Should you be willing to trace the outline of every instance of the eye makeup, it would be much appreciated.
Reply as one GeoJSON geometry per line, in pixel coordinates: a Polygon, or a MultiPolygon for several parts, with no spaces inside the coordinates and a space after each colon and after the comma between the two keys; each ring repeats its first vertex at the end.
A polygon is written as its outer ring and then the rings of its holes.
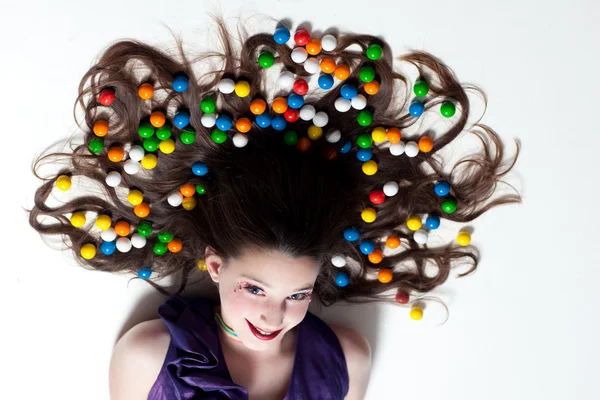
{"type": "MultiPolygon", "coordinates": [[[[242,281],[237,283],[238,285],[234,292],[244,290],[251,294],[255,296],[259,295],[258,293],[254,293],[253,290],[264,291],[261,288],[249,282],[242,281]]],[[[291,296],[300,295],[304,296],[299,299],[290,299],[295,302],[308,301],[308,302],[312,301],[312,295],[313,291],[312,288],[309,292],[301,293],[295,293],[291,296]]]]}

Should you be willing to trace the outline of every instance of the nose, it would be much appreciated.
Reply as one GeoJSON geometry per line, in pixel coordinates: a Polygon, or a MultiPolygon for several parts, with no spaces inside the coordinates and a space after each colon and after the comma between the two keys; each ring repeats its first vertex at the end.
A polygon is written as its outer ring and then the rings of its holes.
{"type": "Polygon", "coordinates": [[[260,319],[264,329],[277,329],[282,326],[286,307],[285,302],[281,305],[274,302],[267,302],[263,308],[260,319]]]}

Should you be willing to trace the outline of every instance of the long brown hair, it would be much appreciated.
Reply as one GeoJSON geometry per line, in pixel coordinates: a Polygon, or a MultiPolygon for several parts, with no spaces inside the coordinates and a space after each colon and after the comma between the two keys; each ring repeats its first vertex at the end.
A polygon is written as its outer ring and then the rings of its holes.
{"type": "MultiPolygon", "coordinates": [[[[485,94],[474,85],[461,85],[447,65],[426,51],[412,51],[396,59],[413,65],[429,86],[424,115],[416,119],[407,110],[413,95],[411,81],[394,68],[390,46],[373,36],[339,32],[335,50],[321,53],[349,66],[352,74],[346,82],[358,82],[359,68],[367,63],[376,69],[379,92],[368,97],[368,109],[373,112],[373,121],[367,128],[356,123],[357,109],[339,113],[333,104],[340,95],[340,83],[328,91],[311,90],[304,100],[330,116],[324,131],[340,130],[341,142],[350,141],[353,149],[345,155],[321,137],[306,152],[284,143],[283,132],[253,124],[246,147],[236,148],[230,137],[220,145],[211,140],[211,130],[201,124],[200,100],[214,95],[220,113],[231,115],[233,121],[246,116],[254,121],[249,104],[254,99],[289,95],[290,88],[278,89],[267,80],[265,70],[256,62],[260,52],[270,48],[276,56],[274,69],[280,66],[300,77],[309,75],[300,64],[293,62],[289,45],[275,43],[271,34],[258,34],[241,38],[241,48],[236,47],[222,21],[218,22],[223,51],[189,61],[178,38],[178,58],[136,40],[121,40],[109,46],[82,79],[76,104],[84,111],[83,144],[72,144],[72,151],[42,155],[33,168],[61,157],[69,158],[69,165],[48,178],[37,190],[29,222],[41,235],[60,235],[84,267],[105,271],[136,274],[142,267],[151,266],[152,276],[147,281],[163,294],[170,294],[152,280],[181,273],[180,293],[208,245],[226,260],[238,256],[246,249],[276,249],[294,256],[313,256],[322,266],[314,291],[327,306],[338,301],[392,301],[399,291],[413,296],[425,294],[446,281],[453,266],[466,263],[471,266],[461,276],[474,272],[479,260],[473,247],[460,247],[454,243],[434,248],[417,244],[404,224],[411,215],[439,215],[443,221],[469,222],[494,206],[521,201],[517,192],[495,196],[497,185],[515,163],[517,156],[505,163],[501,141],[492,128],[478,123],[465,134],[474,134],[481,140],[481,151],[468,154],[450,169],[439,152],[465,132],[470,109],[467,91],[479,92],[486,101],[485,94]],[[107,256],[99,252],[93,259],[83,259],[79,250],[85,243],[100,244],[99,235],[92,222],[78,229],[69,222],[69,214],[78,211],[110,215],[112,221],[125,220],[135,227],[141,222],[119,190],[138,189],[152,208],[148,218],[154,228],[145,247],[107,256]],[[177,148],[171,155],[157,151],[158,166],[130,176],[123,170],[124,161],[114,163],[107,158],[108,148],[142,143],[137,128],[156,110],[163,111],[170,125],[176,112],[186,109],[197,140],[191,145],[180,141],[181,128],[171,127],[177,148]],[[356,137],[378,126],[401,129],[404,141],[427,135],[434,139],[433,149],[413,157],[392,155],[385,145],[372,145],[373,158],[379,166],[376,175],[365,175],[356,156],[356,137]],[[104,189],[102,194],[87,193],[55,207],[46,204],[59,176],[64,174],[76,179],[90,179],[104,189]],[[374,265],[354,244],[344,239],[343,230],[350,226],[360,227],[360,240],[371,239],[380,247],[389,235],[401,238],[400,250],[374,265]],[[203,185],[207,193],[195,195],[197,206],[191,211],[168,204],[167,197],[189,183],[203,185]],[[446,121],[444,129],[414,125],[426,115],[439,114],[439,105],[447,100],[456,104],[456,115],[446,121]],[[157,255],[152,251],[159,232],[171,232],[184,243],[180,252],[157,255]],[[434,193],[434,184],[440,181],[448,181],[459,207],[451,214],[441,212],[442,198],[434,193]],[[220,93],[215,87],[224,78],[249,81],[251,94],[246,97],[220,93]],[[91,154],[87,144],[94,137],[93,124],[103,118],[111,126],[101,153],[91,154]],[[369,194],[389,181],[399,182],[400,191],[380,205],[370,204],[369,194]],[[341,270],[330,262],[333,255],[346,256],[349,284],[343,288],[335,284],[335,274],[341,270]],[[222,61],[222,67],[196,77],[195,63],[222,61]],[[384,55],[376,62],[365,57],[365,51],[373,42],[382,45],[384,55]],[[179,94],[171,84],[178,73],[189,77],[189,88],[179,94]],[[156,91],[151,100],[144,100],[137,94],[140,84],[150,82],[156,91]],[[115,92],[115,100],[108,108],[99,102],[98,94],[108,87],[115,92]],[[109,171],[118,171],[123,179],[117,189],[104,183],[109,171]],[[375,208],[378,216],[372,224],[361,221],[361,211],[368,206],[375,208]],[[374,276],[383,268],[393,269],[392,281],[383,284],[374,276]],[[190,166],[199,160],[208,165],[209,174],[196,176],[190,166]],[[425,271],[434,265],[435,275],[425,271]]],[[[311,123],[300,119],[289,128],[304,138],[311,123]]]]}

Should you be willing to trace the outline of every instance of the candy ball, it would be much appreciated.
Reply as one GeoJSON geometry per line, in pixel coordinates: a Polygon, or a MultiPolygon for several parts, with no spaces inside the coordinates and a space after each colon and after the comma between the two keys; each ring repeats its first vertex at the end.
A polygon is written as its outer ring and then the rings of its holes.
{"type": "Polygon", "coordinates": [[[182,186],[181,185],[180,192],[184,197],[190,197],[194,195],[195,191],[195,186],[192,184],[187,184],[182,186]]]}
{"type": "Polygon", "coordinates": [[[160,242],[167,243],[169,242],[173,239],[174,235],[173,233],[169,232],[160,232],[157,236],[157,237],[160,242]]]}
{"type": "Polygon", "coordinates": [[[141,146],[137,145],[133,145],[129,151],[129,156],[131,160],[137,161],[141,161],[145,153],[144,149],[141,146]]]}
{"type": "Polygon", "coordinates": [[[341,138],[341,131],[339,130],[333,130],[335,131],[328,132],[326,135],[326,141],[330,143],[337,143],[341,138]]]}
{"type": "Polygon", "coordinates": [[[71,217],[70,220],[72,226],[79,228],[85,225],[86,221],[86,216],[84,212],[78,211],[80,212],[74,212],[71,217]]]}
{"type": "Polygon", "coordinates": [[[413,88],[414,94],[418,97],[422,97],[426,96],[429,90],[429,86],[427,82],[423,80],[418,80],[415,84],[413,88]]]}
{"type": "Polygon", "coordinates": [[[134,210],[133,210],[135,215],[141,218],[144,218],[148,216],[150,212],[150,208],[148,204],[144,202],[143,202],[135,206],[134,205],[134,210]]]}
{"type": "Polygon", "coordinates": [[[421,320],[423,315],[423,310],[421,307],[417,306],[413,306],[410,311],[410,315],[411,319],[416,320],[421,320]]]}
{"type": "Polygon", "coordinates": [[[300,113],[301,112],[297,109],[290,108],[288,107],[284,113],[283,115],[285,120],[288,122],[292,123],[297,121],[299,117],[300,113]]]}
{"type": "Polygon", "coordinates": [[[195,197],[185,197],[182,202],[182,206],[186,211],[190,211],[194,209],[196,207],[197,203],[195,197]]]}
{"type": "Polygon", "coordinates": [[[135,190],[130,190],[127,197],[129,203],[133,205],[135,205],[140,204],[143,200],[144,197],[141,191],[137,190],[133,189],[135,190]]]}
{"type": "Polygon", "coordinates": [[[275,130],[280,131],[286,128],[287,124],[286,120],[285,119],[282,115],[276,115],[272,118],[271,123],[271,125],[275,130]]]}
{"type": "Polygon", "coordinates": [[[143,220],[138,224],[137,229],[137,233],[143,237],[147,237],[151,235],[153,230],[152,227],[152,223],[149,221],[143,220]]]}
{"type": "Polygon", "coordinates": [[[364,149],[360,148],[356,153],[357,158],[361,161],[364,162],[369,161],[372,157],[372,151],[369,147],[369,149],[364,149]]]}
{"type": "Polygon", "coordinates": [[[360,251],[365,255],[368,255],[372,253],[375,249],[375,247],[374,243],[370,240],[364,240],[360,242],[359,247],[360,251]]]}
{"type": "Polygon", "coordinates": [[[344,64],[339,64],[334,71],[334,75],[337,79],[342,80],[342,81],[347,79],[350,75],[350,69],[348,65],[344,64]]]}
{"type": "Polygon", "coordinates": [[[119,162],[123,160],[125,154],[123,148],[114,146],[116,147],[112,147],[108,150],[107,155],[108,159],[113,162],[119,162]]]}
{"type": "Polygon", "coordinates": [[[216,120],[216,124],[217,128],[223,131],[227,131],[231,129],[233,125],[233,123],[232,118],[228,115],[222,114],[224,115],[219,115],[216,120]]]}
{"type": "Polygon", "coordinates": [[[197,193],[201,195],[207,194],[206,193],[206,189],[203,185],[199,184],[195,184],[196,192],[197,193]]]}
{"type": "Polygon", "coordinates": [[[175,192],[170,195],[169,196],[167,199],[168,203],[172,206],[175,207],[180,206],[183,199],[183,195],[179,192],[175,192]]]}
{"type": "Polygon", "coordinates": [[[157,164],[157,157],[153,154],[146,154],[143,158],[140,164],[144,168],[149,170],[155,168],[157,164]]]}
{"type": "Polygon", "coordinates": [[[165,123],[166,122],[166,118],[164,113],[160,111],[156,111],[151,114],[150,118],[150,122],[153,126],[158,128],[162,127],[165,123]]]}
{"type": "Polygon", "coordinates": [[[392,197],[396,195],[398,193],[399,189],[399,185],[397,182],[393,181],[389,181],[385,183],[383,187],[383,191],[387,197],[392,197]]]}
{"type": "Polygon", "coordinates": [[[447,196],[450,192],[451,187],[449,183],[444,181],[439,181],[441,182],[437,182],[434,186],[434,191],[438,196],[442,197],[447,196]]]}
{"type": "Polygon", "coordinates": [[[324,57],[320,62],[320,67],[321,71],[327,74],[333,74],[337,66],[334,59],[330,57],[324,57]]]}
{"type": "Polygon", "coordinates": [[[361,212],[361,218],[367,223],[371,223],[375,221],[376,219],[376,210],[372,208],[368,207],[361,212]]]}
{"type": "Polygon", "coordinates": [[[151,269],[149,267],[145,267],[145,268],[139,270],[137,274],[139,278],[144,279],[149,279],[152,273],[151,269]]]}
{"type": "Polygon", "coordinates": [[[293,73],[289,71],[285,71],[283,72],[282,72],[277,81],[277,83],[279,86],[288,88],[292,85],[295,79],[295,77],[293,73]]]}
{"type": "Polygon", "coordinates": [[[366,83],[370,82],[374,80],[376,74],[375,70],[372,66],[366,65],[361,68],[359,72],[359,76],[360,80],[366,83]]]}
{"type": "Polygon", "coordinates": [[[379,270],[378,276],[378,280],[382,283],[389,283],[393,278],[393,273],[391,269],[386,268],[379,270]]]}
{"type": "Polygon", "coordinates": [[[371,136],[374,142],[378,143],[382,143],[385,142],[386,138],[386,132],[385,128],[381,127],[375,127],[371,132],[371,136]]]}
{"type": "Polygon", "coordinates": [[[322,127],[326,126],[329,120],[327,113],[320,111],[321,112],[317,112],[313,118],[313,124],[318,127],[322,127]]]}
{"type": "Polygon", "coordinates": [[[227,138],[227,133],[217,128],[214,128],[211,132],[211,138],[215,143],[220,144],[225,142],[227,138]]]}
{"type": "Polygon", "coordinates": [[[341,87],[340,92],[341,96],[347,99],[351,99],[350,100],[353,98],[357,95],[357,89],[356,85],[348,83],[349,84],[345,84],[341,87]]]}
{"type": "Polygon", "coordinates": [[[382,55],[383,54],[383,50],[381,46],[379,44],[373,43],[374,44],[370,44],[366,51],[366,54],[368,58],[375,61],[379,59],[382,55]]]}
{"type": "Polygon", "coordinates": [[[346,112],[350,110],[351,106],[351,100],[347,99],[343,97],[339,97],[335,100],[334,105],[337,111],[342,112],[346,112]]]}
{"type": "Polygon", "coordinates": [[[345,266],[346,264],[346,260],[345,256],[341,255],[337,255],[332,257],[331,261],[334,266],[340,268],[345,266]]]}
{"type": "Polygon", "coordinates": [[[140,171],[141,167],[140,163],[132,159],[130,159],[125,162],[123,167],[125,172],[130,175],[134,175],[140,171]]]}
{"type": "Polygon", "coordinates": [[[306,30],[302,29],[296,31],[294,35],[294,39],[295,43],[299,46],[304,46],[309,42],[310,38],[310,34],[306,30]]]}
{"type": "Polygon", "coordinates": [[[251,103],[250,104],[250,111],[255,115],[259,115],[265,112],[267,106],[266,102],[262,99],[253,99],[251,103]]]}
{"type": "Polygon", "coordinates": [[[103,105],[106,106],[110,106],[113,102],[115,98],[115,92],[111,89],[103,89],[100,93],[98,97],[98,101],[103,105]]]}
{"type": "Polygon", "coordinates": [[[321,137],[323,132],[322,128],[318,127],[314,125],[311,125],[307,130],[307,136],[312,140],[317,140],[321,137]]]}
{"type": "Polygon", "coordinates": [[[355,227],[349,227],[344,230],[344,238],[349,241],[352,242],[358,240],[358,239],[360,235],[360,231],[355,227]]]}
{"type": "Polygon", "coordinates": [[[335,278],[336,284],[341,287],[344,287],[348,285],[349,281],[349,277],[347,273],[340,271],[341,272],[337,272],[335,278]]]}
{"type": "Polygon", "coordinates": [[[366,107],[367,103],[367,100],[365,96],[361,94],[357,95],[351,99],[351,104],[354,109],[358,110],[362,110],[366,107]]]}
{"type": "Polygon", "coordinates": [[[405,144],[402,142],[397,142],[399,143],[392,144],[390,145],[389,150],[391,154],[395,156],[399,156],[402,155],[405,151],[405,144]]]}
{"type": "Polygon", "coordinates": [[[409,113],[414,117],[419,117],[424,111],[424,104],[420,101],[416,100],[414,101],[413,101],[409,107],[409,113]]]}
{"type": "Polygon", "coordinates": [[[334,78],[329,74],[322,74],[318,79],[318,84],[321,89],[327,90],[332,88],[334,84],[334,78]]]}
{"type": "Polygon", "coordinates": [[[406,222],[407,227],[412,231],[416,231],[421,228],[422,224],[421,219],[419,216],[410,216],[406,222]]]}
{"type": "Polygon", "coordinates": [[[413,238],[415,242],[419,244],[423,244],[427,243],[428,237],[428,232],[422,229],[418,229],[413,235],[413,238]]]}
{"type": "Polygon", "coordinates": [[[295,131],[291,130],[284,132],[284,143],[291,146],[294,145],[296,145],[298,141],[297,133],[295,131]]]}
{"type": "Polygon", "coordinates": [[[319,61],[316,57],[310,57],[305,60],[305,61],[303,65],[306,72],[312,75],[316,73],[320,70],[319,61]]]}
{"type": "Polygon", "coordinates": [[[364,174],[370,176],[374,175],[377,171],[378,169],[378,165],[373,160],[369,160],[362,164],[362,170],[364,174]]]}
{"type": "Polygon", "coordinates": [[[116,240],[116,246],[119,251],[123,253],[129,252],[132,248],[132,244],[130,239],[126,237],[122,237],[116,240]]]}
{"type": "Polygon", "coordinates": [[[452,197],[447,197],[442,203],[442,210],[447,213],[450,214],[455,212],[457,207],[457,203],[456,199],[452,197]]]}
{"type": "Polygon", "coordinates": [[[321,45],[323,50],[326,51],[332,51],[336,48],[337,44],[337,40],[334,36],[330,34],[325,34],[321,39],[321,45]]]}
{"type": "Polygon", "coordinates": [[[373,115],[371,111],[364,109],[366,110],[361,110],[357,115],[356,119],[359,125],[363,126],[367,126],[371,124],[373,119],[373,115]]]}
{"type": "Polygon", "coordinates": [[[255,120],[258,126],[262,128],[266,128],[270,126],[271,124],[271,118],[268,112],[264,113],[256,116],[255,120]]]}
{"type": "Polygon", "coordinates": [[[71,187],[71,178],[67,175],[61,175],[57,178],[56,182],[56,186],[59,190],[64,191],[68,191],[71,187]]]}
{"type": "Polygon", "coordinates": [[[301,47],[297,47],[292,50],[291,55],[292,60],[296,63],[300,64],[304,62],[305,62],[308,57],[308,54],[305,48],[301,47]]]}
{"type": "Polygon", "coordinates": [[[249,83],[245,81],[240,81],[235,84],[234,90],[237,96],[241,98],[245,98],[246,97],[250,94],[251,88],[249,83]]]}
{"type": "Polygon", "coordinates": [[[234,146],[238,148],[242,148],[246,146],[248,142],[248,135],[242,134],[243,133],[238,133],[233,136],[232,140],[234,144],[234,146]]]}
{"type": "Polygon", "coordinates": [[[115,224],[114,229],[118,236],[123,237],[127,236],[130,234],[131,228],[129,223],[125,221],[119,221],[115,224]]]}
{"type": "Polygon", "coordinates": [[[273,100],[272,104],[272,108],[274,112],[278,114],[283,114],[288,108],[287,100],[282,97],[278,97],[273,100]]]}
{"type": "Polygon", "coordinates": [[[400,239],[397,237],[391,236],[386,239],[386,246],[391,249],[394,249],[399,247],[401,243],[400,239]]]}
{"type": "Polygon", "coordinates": [[[258,62],[261,67],[264,68],[269,68],[273,66],[275,61],[275,57],[274,57],[273,53],[267,51],[262,53],[261,53],[258,58],[258,62]]]}
{"type": "Polygon", "coordinates": [[[428,216],[425,223],[428,229],[433,230],[439,228],[441,222],[439,217],[436,215],[431,215],[429,216],[428,216]]]}
{"type": "Polygon", "coordinates": [[[373,141],[372,137],[368,134],[366,133],[362,133],[364,134],[361,134],[357,137],[356,142],[358,146],[365,149],[371,147],[373,142],[373,141]]]}
{"type": "Polygon", "coordinates": [[[192,144],[195,142],[196,136],[196,132],[192,129],[184,129],[180,134],[180,139],[183,144],[188,145],[192,144]]]}
{"type": "Polygon", "coordinates": [[[167,245],[168,250],[173,253],[177,253],[181,251],[182,249],[182,243],[181,239],[177,238],[175,238],[171,240],[167,245]]]}
{"type": "Polygon", "coordinates": [[[401,133],[399,129],[394,127],[390,127],[392,128],[388,128],[387,132],[386,137],[389,142],[393,144],[399,143],[401,139],[401,133]]]}
{"type": "Polygon", "coordinates": [[[113,241],[104,241],[100,246],[100,251],[105,255],[109,256],[113,254],[115,254],[114,253],[116,249],[116,243],[113,241]]]}
{"type": "Polygon", "coordinates": [[[290,32],[287,28],[282,26],[282,27],[277,28],[274,33],[273,36],[274,41],[279,44],[284,44],[288,42],[291,36],[290,32]]]}
{"type": "Polygon", "coordinates": [[[214,97],[210,96],[203,99],[202,100],[200,104],[200,109],[205,113],[214,113],[216,110],[216,101],[214,97]]]}
{"type": "Polygon", "coordinates": [[[302,107],[304,103],[304,101],[303,97],[297,94],[293,93],[288,96],[287,102],[288,100],[288,106],[295,109],[298,109],[302,107]]]}
{"type": "Polygon", "coordinates": [[[86,243],[81,247],[80,252],[81,256],[85,259],[92,259],[95,257],[96,253],[96,247],[94,244],[90,243],[86,243]]]}
{"type": "Polygon", "coordinates": [[[173,83],[173,89],[177,92],[181,92],[185,91],[188,87],[189,83],[189,79],[186,76],[182,75],[178,75],[174,78],[173,83]]]}
{"type": "Polygon", "coordinates": [[[453,102],[444,102],[441,106],[440,111],[443,116],[447,118],[451,117],[455,114],[456,108],[453,102]]]}
{"type": "Polygon", "coordinates": [[[457,243],[461,246],[466,246],[470,244],[471,240],[471,236],[469,232],[465,231],[460,231],[457,236],[456,239],[457,243]]]}
{"type": "Polygon", "coordinates": [[[109,229],[111,226],[112,222],[111,218],[107,215],[103,214],[97,216],[95,223],[96,227],[103,231],[109,229]]]}
{"type": "Polygon", "coordinates": [[[109,127],[107,121],[103,120],[99,120],[94,123],[93,127],[93,131],[95,135],[99,137],[103,137],[107,135],[109,127]]]}
{"type": "Polygon", "coordinates": [[[341,144],[339,148],[339,152],[342,154],[346,154],[347,153],[351,150],[352,146],[351,142],[347,140],[341,144]]]}
{"type": "Polygon", "coordinates": [[[369,261],[373,264],[379,264],[383,259],[383,254],[381,250],[379,249],[375,249],[372,253],[368,255],[368,257],[369,261]]]}
{"type": "Polygon", "coordinates": [[[204,260],[198,260],[197,262],[197,266],[200,270],[205,271],[207,270],[207,268],[206,264],[204,260]]]}
{"type": "Polygon", "coordinates": [[[317,39],[311,39],[305,46],[307,53],[314,56],[320,53],[322,48],[321,41],[317,39]]]}
{"type": "Polygon", "coordinates": [[[419,152],[419,148],[417,143],[413,141],[410,141],[406,143],[405,148],[405,152],[407,156],[412,158],[413,157],[417,156],[419,152]]]}
{"type": "Polygon", "coordinates": [[[378,93],[380,88],[380,85],[378,81],[374,80],[370,81],[372,82],[365,83],[363,87],[366,93],[370,95],[374,95],[378,93]]]}
{"type": "Polygon", "coordinates": [[[379,205],[384,203],[385,199],[385,193],[381,190],[374,190],[369,194],[369,198],[372,203],[376,205],[379,205]]]}
{"type": "Polygon", "coordinates": [[[102,150],[104,146],[104,142],[103,138],[96,137],[91,139],[88,145],[88,147],[91,153],[95,154],[99,154],[102,150]]]}
{"type": "Polygon", "coordinates": [[[418,146],[420,151],[426,153],[430,152],[433,148],[433,141],[430,137],[426,136],[424,136],[419,139],[418,146]]]}
{"type": "Polygon", "coordinates": [[[233,92],[235,88],[235,83],[232,79],[226,78],[220,81],[218,85],[218,89],[221,93],[225,94],[229,94],[233,92]]]}
{"type": "Polygon", "coordinates": [[[140,137],[144,138],[148,138],[154,135],[155,131],[155,127],[149,122],[144,122],[139,125],[138,129],[138,133],[140,137]]]}
{"type": "Polygon", "coordinates": [[[395,297],[395,301],[399,304],[407,304],[409,300],[409,295],[405,292],[401,290],[399,290],[396,295],[395,297]]]}
{"type": "Polygon", "coordinates": [[[158,148],[160,143],[159,139],[155,136],[152,136],[152,137],[144,139],[142,144],[143,144],[144,149],[148,152],[155,152],[158,148]]]}
{"type": "Polygon", "coordinates": [[[189,124],[190,118],[190,114],[184,111],[179,111],[174,117],[174,124],[180,129],[185,127],[189,124]]]}
{"type": "Polygon", "coordinates": [[[195,162],[192,166],[192,172],[197,176],[203,176],[207,174],[208,172],[208,167],[205,163],[201,162],[195,162]]]}
{"type": "Polygon", "coordinates": [[[244,133],[248,132],[251,128],[251,123],[250,119],[243,117],[239,118],[236,122],[236,129],[240,132],[244,133]]]}
{"type": "Polygon", "coordinates": [[[313,119],[316,113],[316,110],[314,106],[310,105],[304,105],[300,110],[300,118],[305,121],[309,121],[313,119]]]}
{"type": "Polygon", "coordinates": [[[172,139],[168,139],[160,142],[159,147],[160,151],[165,154],[171,154],[175,149],[175,143],[172,139]]]}

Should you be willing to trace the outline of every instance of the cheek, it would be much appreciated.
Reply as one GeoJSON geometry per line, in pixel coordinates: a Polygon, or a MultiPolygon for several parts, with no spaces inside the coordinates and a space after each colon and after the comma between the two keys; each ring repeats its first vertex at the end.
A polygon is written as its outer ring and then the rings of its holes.
{"type": "Polygon", "coordinates": [[[249,297],[245,295],[244,290],[246,289],[240,289],[239,286],[231,289],[226,295],[226,299],[224,299],[227,305],[227,309],[230,316],[241,317],[245,317],[252,306],[252,302],[249,297]]]}

